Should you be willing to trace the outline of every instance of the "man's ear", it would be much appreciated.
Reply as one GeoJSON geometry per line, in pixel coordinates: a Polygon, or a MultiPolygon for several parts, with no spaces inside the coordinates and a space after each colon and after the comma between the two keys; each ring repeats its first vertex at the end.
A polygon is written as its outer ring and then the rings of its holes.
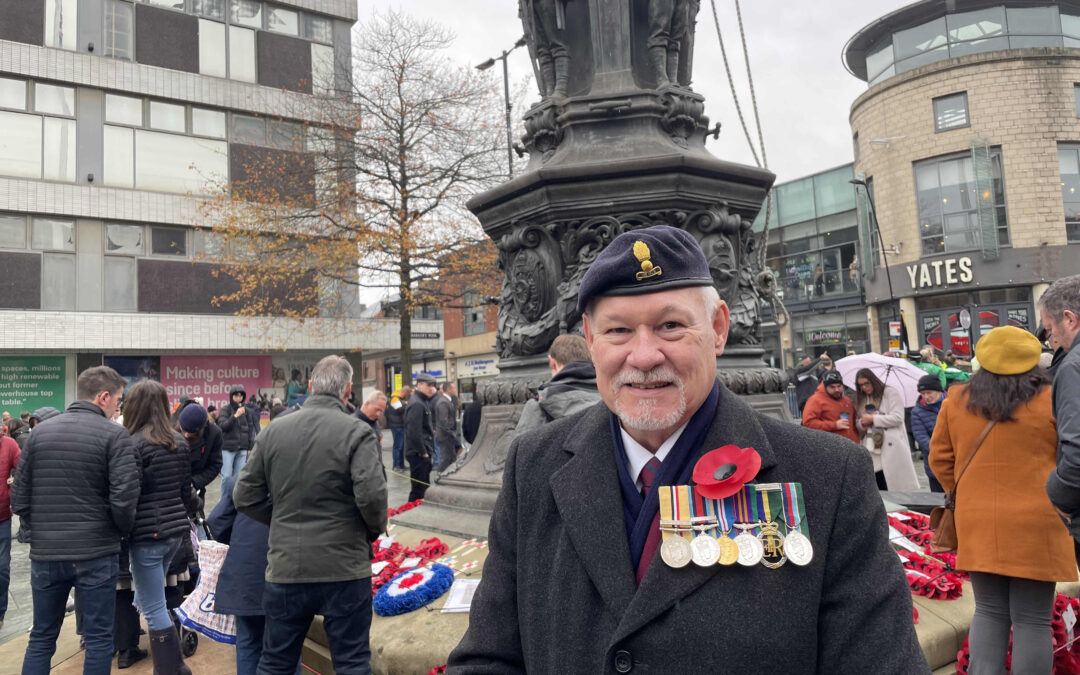
{"type": "Polygon", "coordinates": [[[715,352],[716,356],[722,355],[726,345],[730,324],[730,311],[725,301],[719,300],[717,303],[717,308],[713,318],[712,325],[715,335],[715,352]]]}

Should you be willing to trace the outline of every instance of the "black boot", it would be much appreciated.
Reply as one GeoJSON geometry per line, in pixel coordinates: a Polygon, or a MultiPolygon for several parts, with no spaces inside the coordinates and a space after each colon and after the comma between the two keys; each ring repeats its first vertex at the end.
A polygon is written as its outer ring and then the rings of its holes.
{"type": "Polygon", "coordinates": [[[137,647],[118,651],[117,666],[120,669],[126,669],[148,656],[148,652],[137,647]]]}
{"type": "Polygon", "coordinates": [[[150,630],[149,638],[154,667],[154,675],[192,675],[192,671],[184,664],[179,641],[179,636],[174,626],[164,630],[150,630]]]}

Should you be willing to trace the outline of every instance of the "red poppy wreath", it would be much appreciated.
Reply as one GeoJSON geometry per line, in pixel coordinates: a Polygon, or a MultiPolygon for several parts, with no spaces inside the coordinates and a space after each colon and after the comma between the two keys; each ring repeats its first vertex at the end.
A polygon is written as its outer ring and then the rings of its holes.
{"type": "Polygon", "coordinates": [[[726,445],[704,454],[695,465],[692,476],[696,486],[696,492],[707,499],[723,499],[734,494],[757,475],[761,465],[760,455],[752,448],[740,448],[735,445],[726,445]]]}

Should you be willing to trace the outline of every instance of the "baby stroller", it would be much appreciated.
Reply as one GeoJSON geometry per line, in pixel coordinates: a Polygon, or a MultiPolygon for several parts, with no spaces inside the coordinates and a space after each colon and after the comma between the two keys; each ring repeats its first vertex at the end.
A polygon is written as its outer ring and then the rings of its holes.
{"type": "Polygon", "coordinates": [[[184,600],[196,587],[199,575],[197,543],[197,527],[203,527],[207,540],[212,540],[211,533],[206,526],[202,507],[201,506],[194,519],[189,521],[191,525],[190,536],[185,537],[179,550],[172,560],[166,580],[166,605],[180,636],[181,652],[185,658],[190,658],[197,651],[199,640],[198,633],[183,626],[174,610],[182,605],[184,600]]]}

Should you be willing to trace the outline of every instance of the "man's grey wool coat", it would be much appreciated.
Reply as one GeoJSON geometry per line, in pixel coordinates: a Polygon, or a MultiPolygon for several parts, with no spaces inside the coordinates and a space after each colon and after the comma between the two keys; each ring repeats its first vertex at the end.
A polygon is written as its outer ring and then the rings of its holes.
{"type": "Polygon", "coordinates": [[[787,563],[780,568],[726,566],[668,568],[656,553],[638,588],[631,563],[607,407],[601,404],[517,438],[509,451],[502,488],[490,525],[489,553],[472,606],[468,632],[449,658],[448,673],[643,673],[896,674],[929,673],[913,627],[911,594],[898,558],[889,542],[886,518],[866,450],[844,438],[763,416],[721,386],[718,410],[700,453],[728,444],[755,448],[763,460],[756,482],[801,482],[815,558],[806,568],[787,563]]]}

